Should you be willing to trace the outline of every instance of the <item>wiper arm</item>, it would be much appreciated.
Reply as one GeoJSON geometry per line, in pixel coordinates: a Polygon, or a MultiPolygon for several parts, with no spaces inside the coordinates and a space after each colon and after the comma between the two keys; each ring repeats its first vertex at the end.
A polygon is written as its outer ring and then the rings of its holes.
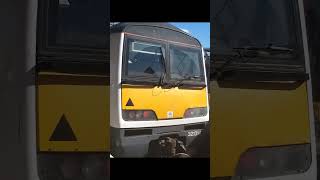
{"type": "Polygon", "coordinates": [[[240,50],[236,48],[232,49],[232,51],[234,51],[238,54],[226,54],[225,57],[226,55],[225,59],[226,59],[222,65],[218,68],[213,68],[215,69],[213,75],[214,77],[218,77],[218,78],[222,76],[223,73],[228,66],[229,65],[237,61],[242,62],[247,62],[248,60],[244,58],[244,57],[240,50]]]}

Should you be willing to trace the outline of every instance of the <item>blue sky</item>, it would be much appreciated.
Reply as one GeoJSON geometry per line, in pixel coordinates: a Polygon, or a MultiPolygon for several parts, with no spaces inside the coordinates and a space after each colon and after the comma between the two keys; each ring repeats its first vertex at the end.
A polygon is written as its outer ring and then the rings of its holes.
{"type": "Polygon", "coordinates": [[[177,27],[181,29],[186,30],[192,35],[198,39],[200,41],[204,48],[210,48],[210,23],[201,23],[195,22],[197,23],[193,23],[187,22],[189,23],[170,23],[177,27]]]}

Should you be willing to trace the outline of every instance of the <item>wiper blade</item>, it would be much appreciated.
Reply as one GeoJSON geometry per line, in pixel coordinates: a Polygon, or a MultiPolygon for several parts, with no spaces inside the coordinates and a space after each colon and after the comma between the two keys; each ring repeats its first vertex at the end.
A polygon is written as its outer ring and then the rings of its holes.
{"type": "Polygon", "coordinates": [[[190,80],[197,80],[202,78],[199,76],[184,76],[184,78],[178,80],[174,85],[174,87],[178,87],[182,85],[183,85],[184,82],[190,80]]]}
{"type": "Polygon", "coordinates": [[[294,50],[290,48],[286,47],[271,45],[269,45],[264,47],[248,46],[244,47],[234,48],[232,49],[239,50],[253,50],[257,51],[261,50],[262,51],[274,51],[289,52],[293,52],[294,50]]]}
{"type": "Polygon", "coordinates": [[[161,73],[161,75],[158,82],[157,86],[160,87],[164,85],[164,83],[165,73],[161,73]]]}
{"type": "Polygon", "coordinates": [[[277,46],[272,46],[274,45],[268,47],[268,49],[274,50],[287,51],[293,52],[293,49],[285,47],[277,46]]]}
{"type": "Polygon", "coordinates": [[[249,46],[237,48],[232,48],[232,51],[237,53],[237,55],[229,55],[225,57],[227,57],[223,64],[219,67],[216,67],[214,72],[213,74],[214,78],[218,79],[222,77],[225,72],[229,72],[237,69],[239,65],[240,64],[236,64],[233,68],[228,65],[235,63],[233,62],[246,63],[250,62],[254,59],[258,57],[262,57],[277,56],[277,58],[285,59],[292,58],[293,58],[294,54],[294,50],[286,47],[281,46],[277,46],[270,44],[270,45],[263,47],[249,46]]]}
{"type": "Polygon", "coordinates": [[[248,58],[252,58],[263,57],[268,58],[273,57],[271,58],[286,59],[292,59],[296,57],[297,55],[297,54],[294,49],[286,48],[288,47],[277,46],[269,45],[271,46],[261,47],[253,47],[255,46],[249,47],[251,46],[240,48],[235,48],[233,49],[239,51],[242,55],[244,57],[248,58]]]}
{"type": "Polygon", "coordinates": [[[146,81],[150,81],[157,82],[158,76],[154,76],[142,75],[132,75],[128,76],[122,78],[123,81],[127,80],[131,80],[146,81]]]}
{"type": "Polygon", "coordinates": [[[164,80],[166,76],[166,67],[165,58],[162,47],[160,48],[161,52],[161,58],[162,56],[161,62],[163,70],[161,73],[158,84],[157,86],[160,87],[164,85],[164,80]]]}
{"type": "Polygon", "coordinates": [[[155,78],[150,78],[146,77],[142,78],[142,77],[137,78],[129,77],[131,78],[126,78],[122,79],[121,84],[138,84],[153,85],[157,85],[157,82],[155,78]]]}

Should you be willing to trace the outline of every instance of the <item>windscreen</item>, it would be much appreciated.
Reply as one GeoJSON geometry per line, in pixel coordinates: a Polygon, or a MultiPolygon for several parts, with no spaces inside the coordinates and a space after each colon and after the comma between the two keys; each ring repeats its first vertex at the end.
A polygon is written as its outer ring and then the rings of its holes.
{"type": "Polygon", "coordinates": [[[127,65],[126,72],[126,76],[129,77],[150,77],[159,78],[164,71],[164,59],[165,49],[162,44],[157,43],[137,40],[128,39],[127,48],[128,55],[127,56],[125,64],[127,65]]]}
{"type": "Polygon", "coordinates": [[[48,31],[49,45],[54,46],[71,46],[87,48],[98,48],[105,49],[109,43],[106,39],[108,34],[109,24],[107,23],[108,17],[108,4],[106,0],[49,0],[49,10],[48,31]]]}
{"type": "Polygon", "coordinates": [[[217,48],[235,48],[251,46],[260,47],[264,47],[269,45],[293,48],[296,43],[296,27],[294,23],[295,14],[294,13],[294,2],[291,0],[215,0],[213,3],[213,15],[211,18],[211,22],[213,22],[213,34],[214,42],[213,46],[217,48]]]}
{"type": "Polygon", "coordinates": [[[202,67],[203,67],[201,54],[201,50],[199,49],[188,48],[176,46],[170,46],[170,77],[173,79],[182,79],[190,77],[199,79],[203,77],[203,72],[202,67]]]}

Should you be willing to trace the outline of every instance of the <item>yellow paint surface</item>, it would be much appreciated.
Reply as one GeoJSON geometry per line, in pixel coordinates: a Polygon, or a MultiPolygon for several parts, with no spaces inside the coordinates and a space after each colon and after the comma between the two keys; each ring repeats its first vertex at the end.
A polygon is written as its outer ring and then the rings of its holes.
{"type": "Polygon", "coordinates": [[[38,85],[38,145],[39,151],[49,151],[64,152],[68,151],[91,152],[110,152],[109,137],[109,85],[69,85],[49,84],[47,85],[38,85]],[[49,141],[50,138],[54,130],[63,114],[64,114],[74,132],[77,139],[75,142],[69,141],[60,142],[54,141],[49,141]]]}
{"type": "Polygon", "coordinates": [[[241,154],[251,147],[260,147],[284,145],[306,143],[310,143],[310,132],[308,112],[307,90],[306,83],[293,90],[272,90],[252,89],[220,88],[216,82],[211,82],[210,114],[211,126],[211,172],[211,177],[231,176],[234,175],[235,168],[241,154]]]}
{"type": "Polygon", "coordinates": [[[163,89],[159,87],[151,87],[122,85],[122,109],[132,110],[134,109],[149,110],[153,110],[156,114],[159,119],[167,119],[167,112],[172,111],[173,113],[173,118],[183,118],[184,113],[188,108],[201,107],[206,107],[207,103],[206,88],[200,89],[178,89],[180,88],[163,89]],[[135,106],[126,106],[126,105],[130,97],[134,105],[135,106]]]}

